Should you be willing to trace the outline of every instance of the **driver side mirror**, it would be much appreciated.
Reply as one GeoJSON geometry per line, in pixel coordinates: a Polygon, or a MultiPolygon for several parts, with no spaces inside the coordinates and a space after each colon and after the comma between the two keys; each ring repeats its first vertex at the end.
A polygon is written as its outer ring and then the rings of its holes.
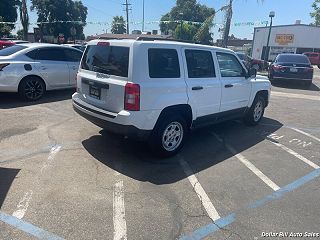
{"type": "Polygon", "coordinates": [[[255,78],[257,74],[257,69],[252,67],[248,69],[247,78],[246,76],[247,80],[249,78],[255,78]]]}

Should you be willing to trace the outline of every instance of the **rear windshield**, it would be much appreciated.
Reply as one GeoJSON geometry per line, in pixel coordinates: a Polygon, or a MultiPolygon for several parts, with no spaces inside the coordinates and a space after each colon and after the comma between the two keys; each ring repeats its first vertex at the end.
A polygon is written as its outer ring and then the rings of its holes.
{"type": "Polygon", "coordinates": [[[12,46],[5,48],[1,50],[0,51],[0,56],[9,56],[18,52],[22,50],[27,48],[27,47],[19,45],[16,45],[12,46]]]}
{"type": "Polygon", "coordinates": [[[277,58],[277,62],[290,63],[295,63],[310,64],[310,62],[308,58],[306,56],[302,55],[279,55],[277,58]]]}
{"type": "Polygon", "coordinates": [[[128,77],[129,55],[129,47],[111,46],[107,46],[91,45],[86,48],[81,64],[82,69],[101,73],[105,74],[118,76],[123,77],[128,77]]]}

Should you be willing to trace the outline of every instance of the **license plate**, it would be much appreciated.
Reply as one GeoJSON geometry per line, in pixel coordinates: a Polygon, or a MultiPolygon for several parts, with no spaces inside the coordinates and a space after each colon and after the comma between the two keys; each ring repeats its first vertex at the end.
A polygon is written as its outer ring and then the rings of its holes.
{"type": "Polygon", "coordinates": [[[297,71],[298,73],[298,69],[297,69],[293,67],[294,68],[290,68],[290,72],[296,73],[297,71]]]}
{"type": "Polygon", "coordinates": [[[101,95],[101,88],[94,86],[89,86],[89,95],[94,98],[97,99],[99,99],[100,101],[101,95]]]}

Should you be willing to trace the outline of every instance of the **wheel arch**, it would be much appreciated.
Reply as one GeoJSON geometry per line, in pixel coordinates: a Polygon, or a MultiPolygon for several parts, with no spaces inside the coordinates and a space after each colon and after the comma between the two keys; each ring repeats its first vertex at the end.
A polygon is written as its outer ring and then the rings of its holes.
{"type": "Polygon", "coordinates": [[[257,92],[256,95],[257,96],[261,96],[265,101],[265,105],[266,103],[265,107],[267,107],[269,104],[269,94],[268,90],[261,90],[257,92]]]}
{"type": "Polygon", "coordinates": [[[29,78],[36,78],[40,79],[43,83],[45,87],[45,92],[47,89],[47,85],[45,81],[44,82],[43,78],[37,75],[33,74],[25,76],[20,80],[18,87],[18,92],[20,89],[21,85],[23,81],[29,78]]]}
{"type": "Polygon", "coordinates": [[[169,106],[163,109],[160,114],[156,123],[155,128],[159,123],[159,122],[169,114],[177,115],[178,114],[183,116],[187,123],[187,125],[190,129],[192,125],[193,115],[193,114],[191,106],[188,104],[178,104],[180,105],[175,105],[169,106]]]}

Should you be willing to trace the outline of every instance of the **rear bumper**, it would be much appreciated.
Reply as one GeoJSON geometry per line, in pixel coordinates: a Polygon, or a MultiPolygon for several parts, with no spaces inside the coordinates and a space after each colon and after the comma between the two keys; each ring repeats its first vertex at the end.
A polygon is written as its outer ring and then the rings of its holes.
{"type": "Polygon", "coordinates": [[[313,77],[313,73],[299,73],[295,74],[293,73],[279,72],[273,71],[272,74],[273,78],[276,79],[282,79],[295,80],[308,81],[312,81],[313,77]]]}
{"type": "Polygon", "coordinates": [[[114,113],[103,111],[99,111],[93,107],[91,108],[83,104],[80,99],[78,99],[74,94],[73,99],[73,108],[78,114],[94,124],[100,127],[109,132],[135,139],[140,141],[144,141],[148,139],[152,131],[153,130],[146,130],[140,129],[135,126],[131,125],[126,125],[120,124],[115,122],[115,120],[119,115],[114,113]]]}

